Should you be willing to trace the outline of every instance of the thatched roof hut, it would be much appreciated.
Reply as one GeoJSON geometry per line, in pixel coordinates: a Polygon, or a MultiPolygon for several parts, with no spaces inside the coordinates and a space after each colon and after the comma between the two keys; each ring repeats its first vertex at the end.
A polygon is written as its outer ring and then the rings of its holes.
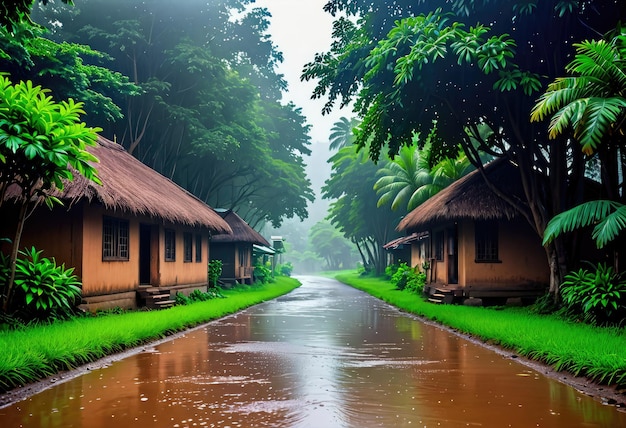
{"type": "Polygon", "coordinates": [[[62,192],[58,192],[55,196],[68,201],[71,205],[81,200],[97,201],[103,204],[107,209],[158,218],[173,223],[182,224],[194,227],[206,227],[214,233],[230,233],[231,229],[225,221],[210,207],[186,190],[133,157],[122,146],[98,135],[97,145],[87,149],[99,159],[96,169],[103,184],[100,186],[77,174],[73,181],[66,183],[62,192]]]}
{"type": "Polygon", "coordinates": [[[265,238],[246,223],[241,217],[231,210],[220,209],[216,209],[216,211],[228,224],[232,230],[232,234],[223,234],[213,235],[211,239],[211,243],[225,243],[244,242],[263,246],[270,247],[270,243],[265,238]]]}
{"type": "MultiPolygon", "coordinates": [[[[398,225],[397,230],[415,230],[439,221],[455,221],[463,219],[479,220],[502,219],[512,219],[520,215],[518,211],[492,191],[486,183],[480,172],[476,170],[455,182],[432,197],[404,217],[398,225]]],[[[497,185],[499,189],[512,198],[519,198],[523,193],[520,177],[514,164],[505,159],[500,159],[487,165],[484,170],[489,179],[497,185]]]]}

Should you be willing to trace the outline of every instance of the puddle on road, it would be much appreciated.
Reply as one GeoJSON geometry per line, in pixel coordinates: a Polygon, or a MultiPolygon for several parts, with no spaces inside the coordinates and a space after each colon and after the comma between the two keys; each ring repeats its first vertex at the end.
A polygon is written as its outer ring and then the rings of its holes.
{"type": "Polygon", "coordinates": [[[617,427],[626,426],[626,414],[598,402],[571,388],[439,328],[424,324],[360,292],[329,279],[304,277],[302,287],[288,295],[213,323],[101,369],[57,385],[26,400],[0,410],[0,426],[5,427],[149,427],[378,427],[617,427]]]}

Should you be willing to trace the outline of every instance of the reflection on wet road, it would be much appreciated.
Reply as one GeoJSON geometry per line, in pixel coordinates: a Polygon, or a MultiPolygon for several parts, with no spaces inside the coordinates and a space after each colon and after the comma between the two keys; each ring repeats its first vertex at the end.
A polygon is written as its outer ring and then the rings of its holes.
{"type": "Polygon", "coordinates": [[[191,331],[180,337],[45,391],[25,401],[0,410],[1,427],[312,427],[626,427],[626,415],[527,368],[439,328],[424,324],[365,294],[332,280],[318,277],[299,277],[304,286],[287,295],[191,331]]]}

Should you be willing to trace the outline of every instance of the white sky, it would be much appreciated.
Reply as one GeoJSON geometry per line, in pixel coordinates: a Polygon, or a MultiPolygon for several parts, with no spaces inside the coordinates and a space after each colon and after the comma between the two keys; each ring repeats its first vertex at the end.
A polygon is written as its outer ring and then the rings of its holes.
{"type": "Polygon", "coordinates": [[[351,111],[345,108],[340,111],[336,108],[330,115],[322,116],[321,111],[326,99],[311,101],[310,97],[315,86],[315,82],[301,82],[300,77],[303,66],[314,58],[315,53],[328,51],[331,41],[332,17],[321,9],[328,0],[256,0],[252,7],[266,7],[272,15],[269,31],[275,44],[283,54],[284,60],[278,71],[283,74],[289,85],[289,92],[286,96],[286,101],[293,101],[295,105],[302,108],[302,113],[307,119],[307,123],[312,126],[310,134],[313,143],[320,142],[326,143],[333,125],[341,116],[352,117],[351,111]]]}

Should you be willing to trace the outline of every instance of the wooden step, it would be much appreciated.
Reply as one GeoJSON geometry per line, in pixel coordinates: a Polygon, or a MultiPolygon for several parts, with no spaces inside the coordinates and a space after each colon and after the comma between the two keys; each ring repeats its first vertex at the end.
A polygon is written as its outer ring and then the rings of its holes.
{"type": "Polygon", "coordinates": [[[175,304],[175,300],[160,300],[162,301],[158,301],[154,302],[154,303],[158,309],[163,309],[172,307],[175,304]]]}

